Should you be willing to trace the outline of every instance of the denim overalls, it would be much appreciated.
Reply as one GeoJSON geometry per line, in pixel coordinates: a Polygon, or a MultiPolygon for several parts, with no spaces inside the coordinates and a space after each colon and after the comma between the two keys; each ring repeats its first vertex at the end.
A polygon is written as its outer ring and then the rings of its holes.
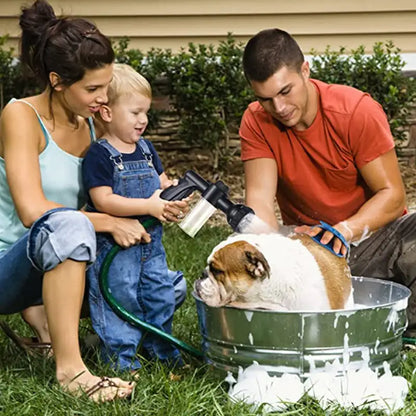
{"type": "MultiPolygon", "coordinates": [[[[118,303],[140,319],[170,334],[175,307],[175,299],[174,286],[179,278],[184,281],[181,271],[175,273],[168,271],[165,252],[162,243],[162,225],[158,223],[147,230],[151,236],[151,242],[147,244],[140,244],[119,251],[109,268],[108,279],[110,291],[118,303]]],[[[115,242],[109,234],[97,233],[97,259],[88,271],[90,312],[93,326],[102,341],[102,354],[105,361],[110,362],[114,368],[133,370],[142,367],[136,355],[137,349],[140,343],[151,357],[171,363],[182,363],[179,351],[155,335],[147,333],[117,317],[103,298],[99,288],[98,278],[102,262],[115,242]]],[[[159,176],[152,164],[152,156],[145,141],[140,139],[138,143],[146,160],[141,160],[124,162],[120,153],[104,139],[98,141],[110,152],[110,158],[114,165],[114,193],[131,198],[149,198],[160,186],[159,176]]]]}

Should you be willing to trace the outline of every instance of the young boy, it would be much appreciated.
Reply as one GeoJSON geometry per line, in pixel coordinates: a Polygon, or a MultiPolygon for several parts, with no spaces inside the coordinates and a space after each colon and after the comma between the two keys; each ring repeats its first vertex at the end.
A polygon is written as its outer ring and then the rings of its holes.
{"type": "MultiPolygon", "coordinates": [[[[83,161],[83,176],[85,188],[89,194],[88,210],[103,212],[116,216],[136,218],[142,223],[151,218],[158,219],[143,232],[142,241],[131,247],[118,252],[111,265],[108,274],[109,288],[116,301],[140,319],[170,334],[174,310],[183,302],[186,292],[186,284],[181,272],[170,272],[167,266],[165,253],[162,243],[162,221],[176,221],[182,217],[187,204],[183,201],[173,202],[164,201],[159,196],[161,190],[172,184],[165,174],[160,160],[152,144],[141,137],[148,123],[147,113],[151,104],[151,88],[147,80],[128,65],[115,64],[113,78],[108,91],[108,104],[102,106],[99,114],[105,132],[102,138],[92,145],[83,161]]],[[[136,354],[137,348],[140,343],[151,358],[156,358],[171,364],[182,364],[179,351],[155,335],[148,334],[117,317],[103,298],[99,286],[98,280],[102,262],[115,242],[110,234],[98,233],[97,238],[97,259],[88,272],[90,312],[93,326],[102,341],[102,354],[105,361],[110,362],[114,368],[136,370],[141,366],[136,354]]]]}

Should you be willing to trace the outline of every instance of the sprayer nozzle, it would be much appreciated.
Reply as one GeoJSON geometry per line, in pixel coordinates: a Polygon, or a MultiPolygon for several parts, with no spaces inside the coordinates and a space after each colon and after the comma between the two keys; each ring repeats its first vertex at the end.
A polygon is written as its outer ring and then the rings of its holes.
{"type": "Polygon", "coordinates": [[[240,204],[235,204],[228,210],[227,215],[227,220],[232,229],[237,232],[239,231],[239,225],[243,218],[247,216],[249,214],[254,214],[254,211],[250,208],[244,205],[240,204]]]}

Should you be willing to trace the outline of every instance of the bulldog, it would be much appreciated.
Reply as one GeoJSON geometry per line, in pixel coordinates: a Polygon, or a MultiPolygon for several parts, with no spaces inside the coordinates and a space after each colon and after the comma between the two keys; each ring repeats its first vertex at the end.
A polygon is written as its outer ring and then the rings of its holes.
{"type": "Polygon", "coordinates": [[[353,308],[353,301],[350,269],[345,258],[337,256],[305,234],[293,234],[286,236],[276,233],[271,234],[241,234],[232,236],[215,247],[207,260],[207,266],[202,277],[195,282],[195,293],[209,306],[222,306],[227,305],[248,309],[262,309],[286,311],[300,310],[311,311],[353,308]]]}

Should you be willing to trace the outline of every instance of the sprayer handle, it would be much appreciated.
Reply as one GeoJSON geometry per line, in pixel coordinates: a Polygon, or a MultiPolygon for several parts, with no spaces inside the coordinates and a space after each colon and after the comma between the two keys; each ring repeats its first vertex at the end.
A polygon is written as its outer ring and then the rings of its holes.
{"type": "Polygon", "coordinates": [[[160,197],[168,201],[181,200],[185,198],[190,195],[193,191],[198,190],[203,193],[208,187],[210,183],[206,181],[199,175],[193,171],[189,169],[185,174],[179,181],[177,185],[173,185],[167,188],[161,192],[160,197]]]}
{"type": "Polygon", "coordinates": [[[192,187],[185,186],[181,186],[181,182],[179,182],[178,185],[173,185],[167,188],[161,192],[160,197],[163,199],[168,201],[181,200],[185,198],[190,195],[193,191],[192,187]]]}

